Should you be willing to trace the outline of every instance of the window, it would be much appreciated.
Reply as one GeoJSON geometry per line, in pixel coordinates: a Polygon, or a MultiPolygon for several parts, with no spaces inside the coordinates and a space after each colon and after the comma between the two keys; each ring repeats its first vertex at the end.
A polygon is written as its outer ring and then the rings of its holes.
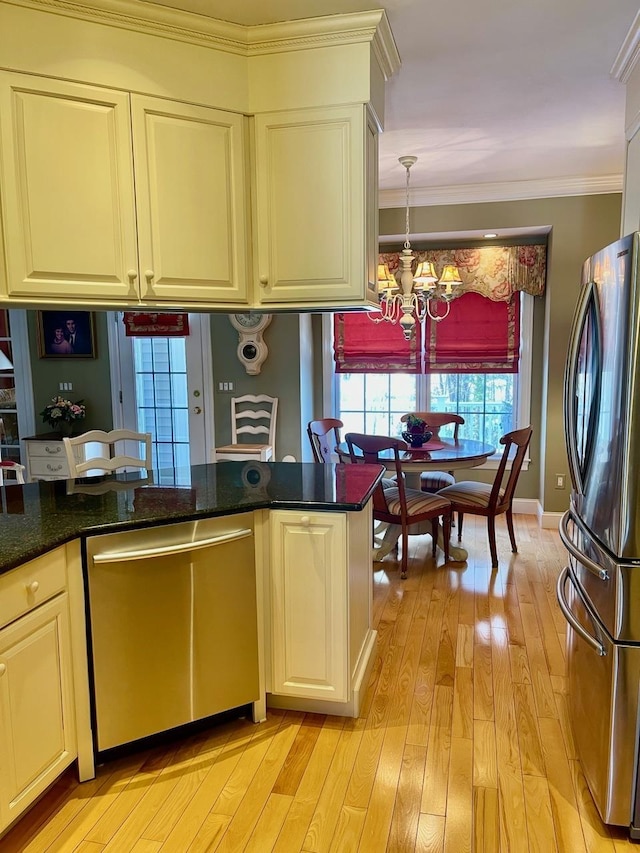
{"type": "MultiPolygon", "coordinates": [[[[335,373],[332,352],[333,325],[330,316],[325,316],[325,337],[326,369],[325,410],[334,412],[345,424],[344,432],[351,431],[400,436],[400,418],[406,411],[421,410],[457,412],[465,418],[464,436],[489,443],[499,448],[499,438],[507,431],[529,423],[530,407],[531,347],[533,320],[533,296],[521,294],[520,367],[518,374],[444,373],[419,374],[411,373],[335,373]]],[[[445,435],[453,427],[444,427],[441,434],[445,435]]]]}

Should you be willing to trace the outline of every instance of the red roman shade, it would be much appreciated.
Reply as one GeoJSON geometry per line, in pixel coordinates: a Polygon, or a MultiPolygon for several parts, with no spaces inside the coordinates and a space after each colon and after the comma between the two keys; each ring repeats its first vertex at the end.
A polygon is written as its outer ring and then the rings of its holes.
{"type": "MultiPolygon", "coordinates": [[[[336,365],[336,373],[359,373],[374,372],[397,373],[421,373],[421,343],[420,324],[416,324],[416,333],[410,341],[405,341],[400,326],[388,322],[374,323],[365,311],[334,314],[334,357],[336,365]]],[[[372,312],[373,317],[380,316],[379,312],[372,312]]]]}
{"type": "Polygon", "coordinates": [[[518,373],[520,342],[520,293],[514,293],[508,301],[494,301],[476,293],[468,292],[452,301],[449,316],[438,324],[428,318],[425,331],[424,354],[424,369],[426,373],[436,372],[459,373],[518,373]]]}

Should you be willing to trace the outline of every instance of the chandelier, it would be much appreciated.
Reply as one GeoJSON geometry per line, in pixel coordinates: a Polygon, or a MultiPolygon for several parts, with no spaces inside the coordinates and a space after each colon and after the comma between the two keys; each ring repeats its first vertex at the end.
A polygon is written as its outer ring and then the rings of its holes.
{"type": "Polygon", "coordinates": [[[460,273],[454,264],[445,265],[440,279],[436,274],[433,262],[425,261],[419,263],[414,276],[411,263],[415,260],[409,239],[410,229],[409,221],[410,211],[409,186],[410,180],[410,169],[418,159],[414,156],[404,156],[399,158],[399,162],[405,167],[406,175],[405,241],[399,260],[401,267],[399,288],[396,278],[390,271],[387,264],[378,264],[378,286],[381,317],[368,316],[373,322],[378,323],[385,321],[400,324],[406,340],[410,340],[415,331],[416,318],[422,323],[428,315],[434,322],[439,322],[448,316],[450,309],[450,302],[454,295],[453,287],[461,283],[460,273]],[[438,306],[445,305],[443,312],[438,306]]]}

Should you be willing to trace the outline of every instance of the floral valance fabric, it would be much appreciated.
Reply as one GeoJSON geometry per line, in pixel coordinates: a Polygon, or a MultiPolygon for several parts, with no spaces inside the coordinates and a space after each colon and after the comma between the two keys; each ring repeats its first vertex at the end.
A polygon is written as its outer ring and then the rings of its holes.
{"type": "MultiPolygon", "coordinates": [[[[546,245],[525,245],[508,247],[492,246],[473,248],[462,248],[419,250],[413,251],[415,258],[413,270],[419,262],[427,260],[435,262],[436,274],[440,275],[445,264],[455,264],[458,268],[463,283],[455,287],[455,295],[460,296],[465,293],[474,292],[494,301],[508,301],[514,292],[522,291],[533,296],[540,296],[544,294],[546,278],[546,245]]],[[[390,271],[399,279],[399,252],[380,254],[379,262],[388,264],[390,271]]]]}

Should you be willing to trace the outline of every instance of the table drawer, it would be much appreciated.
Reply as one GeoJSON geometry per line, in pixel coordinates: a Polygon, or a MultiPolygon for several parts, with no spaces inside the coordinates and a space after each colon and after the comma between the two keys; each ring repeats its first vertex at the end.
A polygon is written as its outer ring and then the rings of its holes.
{"type": "Polygon", "coordinates": [[[29,475],[30,479],[42,477],[53,478],[69,478],[70,475],[66,455],[61,457],[55,458],[33,457],[29,457],[28,461],[29,465],[29,475]]]}
{"type": "Polygon", "coordinates": [[[65,458],[65,451],[63,442],[52,440],[50,441],[27,441],[28,454],[30,457],[65,458]]]}
{"type": "Polygon", "coordinates": [[[52,551],[0,576],[0,628],[1,628],[43,603],[66,588],[66,555],[64,546],[52,551]]]}

